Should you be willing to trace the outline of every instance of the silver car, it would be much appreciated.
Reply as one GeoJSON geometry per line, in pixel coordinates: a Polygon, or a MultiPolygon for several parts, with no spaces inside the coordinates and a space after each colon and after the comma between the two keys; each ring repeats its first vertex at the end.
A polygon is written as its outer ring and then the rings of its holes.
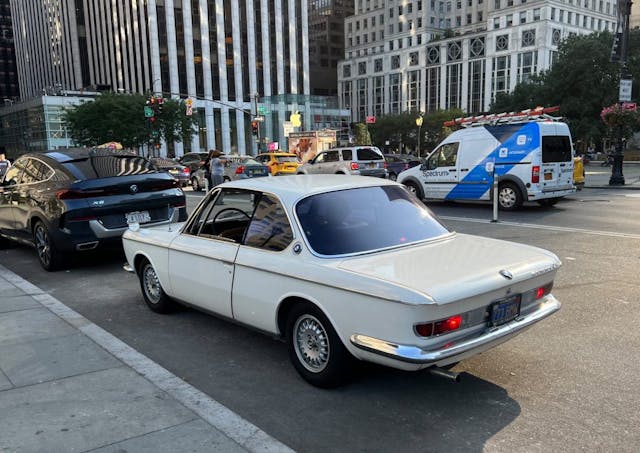
{"type": "MultiPolygon", "coordinates": [[[[256,177],[271,176],[269,167],[255,160],[252,156],[244,155],[231,155],[225,156],[220,157],[225,160],[224,177],[224,182],[229,181],[256,177]]],[[[206,173],[204,167],[191,174],[191,186],[194,191],[201,191],[205,189],[206,179],[206,173]]]]}
{"type": "Polygon", "coordinates": [[[354,146],[348,147],[325,150],[317,154],[315,158],[304,164],[299,166],[297,172],[299,174],[344,174],[370,176],[384,178],[388,177],[385,158],[379,149],[373,146],[354,146]]]}

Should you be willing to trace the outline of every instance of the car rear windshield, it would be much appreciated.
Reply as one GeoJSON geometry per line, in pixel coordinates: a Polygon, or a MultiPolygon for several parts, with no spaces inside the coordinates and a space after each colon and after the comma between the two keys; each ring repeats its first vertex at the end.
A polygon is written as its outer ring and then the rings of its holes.
{"type": "Polygon", "coordinates": [[[569,137],[565,135],[558,136],[544,135],[542,137],[542,161],[545,163],[564,162],[568,162],[572,160],[571,153],[571,145],[569,137]]]}
{"type": "Polygon", "coordinates": [[[86,180],[119,176],[143,174],[156,172],[157,170],[149,160],[143,157],[134,155],[95,155],[80,159],[75,159],[71,161],[63,162],[62,165],[78,179],[86,180]]]}
{"type": "Polygon", "coordinates": [[[357,148],[357,157],[359,161],[366,160],[384,160],[384,157],[376,150],[372,148],[357,148]]]}
{"type": "Polygon", "coordinates": [[[435,216],[432,212],[401,186],[376,186],[337,191],[310,196],[297,203],[296,213],[303,231],[312,249],[319,254],[329,256],[361,253],[433,239],[450,232],[435,216]]]}
{"type": "Polygon", "coordinates": [[[279,162],[298,162],[298,160],[296,156],[275,156],[275,159],[279,162]]]}

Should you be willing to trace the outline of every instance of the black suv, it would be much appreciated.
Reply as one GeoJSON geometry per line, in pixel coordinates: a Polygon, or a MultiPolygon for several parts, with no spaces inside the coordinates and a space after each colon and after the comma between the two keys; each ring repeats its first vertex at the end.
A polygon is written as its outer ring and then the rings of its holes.
{"type": "Polygon", "coordinates": [[[67,149],[38,153],[25,154],[17,159],[0,183],[0,247],[6,246],[9,239],[31,245],[36,248],[41,265],[50,272],[64,266],[71,252],[91,250],[101,245],[121,245],[121,236],[130,223],[157,224],[186,220],[186,199],[179,182],[167,173],[159,171],[145,158],[128,152],[100,149],[67,149]]]}

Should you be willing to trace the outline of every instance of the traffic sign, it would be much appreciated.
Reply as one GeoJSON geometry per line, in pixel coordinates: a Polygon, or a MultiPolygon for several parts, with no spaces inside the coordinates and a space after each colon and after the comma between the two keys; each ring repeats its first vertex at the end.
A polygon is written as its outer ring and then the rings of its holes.
{"type": "Polygon", "coordinates": [[[150,118],[154,116],[154,112],[152,108],[148,106],[145,106],[144,109],[144,115],[146,118],[150,118]]]}
{"type": "Polygon", "coordinates": [[[264,106],[259,106],[257,110],[259,115],[264,115],[268,113],[269,113],[264,106]]]}
{"type": "Polygon", "coordinates": [[[253,119],[253,121],[264,122],[265,120],[264,116],[255,116],[253,119]]]}

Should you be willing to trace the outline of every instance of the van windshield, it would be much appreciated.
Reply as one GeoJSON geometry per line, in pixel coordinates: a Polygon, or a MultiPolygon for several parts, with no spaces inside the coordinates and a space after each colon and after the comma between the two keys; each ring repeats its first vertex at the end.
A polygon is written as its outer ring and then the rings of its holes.
{"type": "Polygon", "coordinates": [[[544,135],[542,137],[542,159],[543,163],[568,162],[572,160],[571,153],[571,145],[569,137],[565,135],[558,136],[544,135]]]}

